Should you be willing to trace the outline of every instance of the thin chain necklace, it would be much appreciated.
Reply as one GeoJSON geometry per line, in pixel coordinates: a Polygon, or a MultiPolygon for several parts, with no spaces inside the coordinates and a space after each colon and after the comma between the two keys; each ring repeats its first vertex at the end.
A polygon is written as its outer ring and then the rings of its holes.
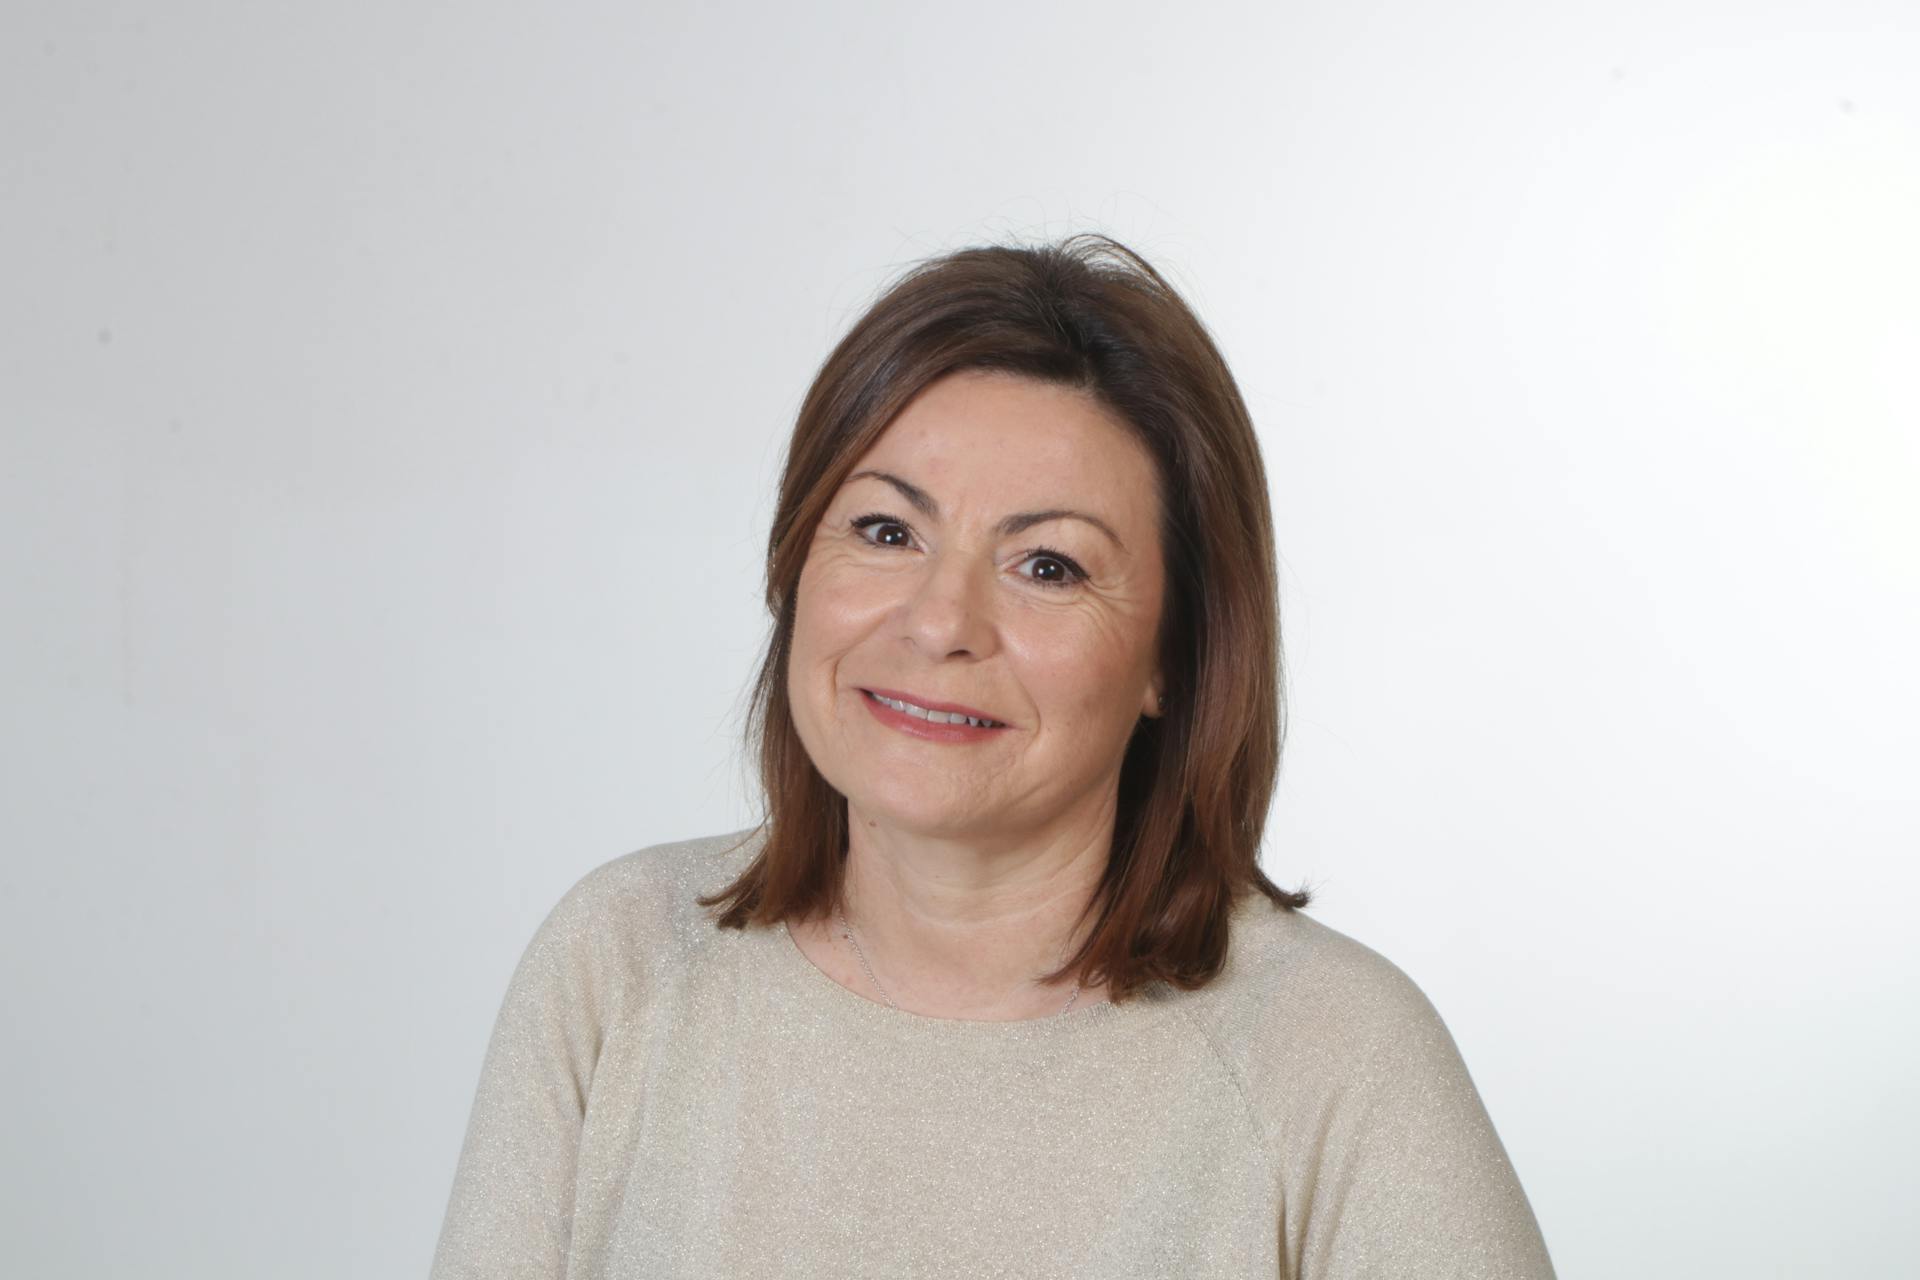
{"type": "MultiPolygon", "coordinates": [[[[845,938],[852,946],[866,975],[890,1007],[898,1012],[898,1006],[874,974],[841,908],[836,907],[836,912],[845,938]]],[[[1075,1003],[1081,991],[1081,985],[1077,982],[1074,990],[1063,1007],[1054,1016],[1065,1014],[1075,1003]]]]}

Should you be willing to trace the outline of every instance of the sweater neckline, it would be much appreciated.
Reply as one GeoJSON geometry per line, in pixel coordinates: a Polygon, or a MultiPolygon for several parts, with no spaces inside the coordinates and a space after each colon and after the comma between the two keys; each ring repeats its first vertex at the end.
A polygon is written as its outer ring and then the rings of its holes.
{"type": "Polygon", "coordinates": [[[964,1041],[1029,1043],[1080,1034],[1123,1021],[1131,1023],[1156,1018],[1171,1009],[1172,1002],[1158,982],[1122,1006],[1107,1000],[1055,1014],[1020,1020],[986,1020],[946,1018],[900,1010],[865,997],[841,985],[807,958],[783,921],[778,925],[764,930],[763,949],[771,953],[772,965],[790,993],[822,1014],[855,1022],[867,1028],[922,1037],[964,1041]]]}

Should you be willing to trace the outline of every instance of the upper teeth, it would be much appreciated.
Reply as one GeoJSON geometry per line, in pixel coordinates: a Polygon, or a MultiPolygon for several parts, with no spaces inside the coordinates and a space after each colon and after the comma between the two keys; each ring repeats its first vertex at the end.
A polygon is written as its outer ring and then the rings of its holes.
{"type": "Polygon", "coordinates": [[[901,700],[892,699],[878,694],[869,694],[878,701],[895,710],[936,723],[968,724],[977,727],[1004,727],[1001,723],[988,719],[968,716],[960,713],[932,710],[901,700]]]}

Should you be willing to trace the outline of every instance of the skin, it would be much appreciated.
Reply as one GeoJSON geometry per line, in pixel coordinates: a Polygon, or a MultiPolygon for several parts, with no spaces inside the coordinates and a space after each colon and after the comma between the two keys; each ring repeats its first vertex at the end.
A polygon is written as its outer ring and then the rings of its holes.
{"type": "MultiPolygon", "coordinates": [[[[1081,937],[1068,932],[1096,886],[1110,851],[1123,751],[1141,716],[1156,716],[1163,686],[1155,645],[1165,590],[1155,466],[1135,437],[1086,392],[997,372],[965,370],[936,381],[913,400],[858,463],[815,532],[800,581],[787,688],[799,734],[817,769],[849,802],[846,914],[875,974],[901,1009],[927,1016],[998,1021],[1056,1014],[1075,985],[1036,983],[1081,937]],[[861,690],[876,687],[975,709],[1009,726],[973,743],[928,742],[875,719],[861,690]],[[1055,515],[1014,533],[1003,524],[1012,515],[1065,510],[1091,518],[1055,515]],[[921,510],[897,484],[871,472],[892,476],[938,510],[921,510]],[[855,520],[875,513],[890,520],[855,529],[855,520]]],[[[831,919],[788,922],[797,946],[830,977],[872,1000],[882,998],[831,919]]],[[[1090,988],[1074,1008],[1105,998],[1090,988]]]]}

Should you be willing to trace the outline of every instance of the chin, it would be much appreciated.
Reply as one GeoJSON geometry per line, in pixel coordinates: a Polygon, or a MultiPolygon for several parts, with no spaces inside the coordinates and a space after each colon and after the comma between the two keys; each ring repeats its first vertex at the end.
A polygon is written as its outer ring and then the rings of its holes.
{"type": "Polygon", "coordinates": [[[915,789],[903,788],[896,791],[866,792],[859,795],[849,794],[850,817],[855,812],[866,819],[919,835],[953,837],[969,834],[995,825],[976,805],[962,804],[950,795],[929,795],[915,789]]]}

